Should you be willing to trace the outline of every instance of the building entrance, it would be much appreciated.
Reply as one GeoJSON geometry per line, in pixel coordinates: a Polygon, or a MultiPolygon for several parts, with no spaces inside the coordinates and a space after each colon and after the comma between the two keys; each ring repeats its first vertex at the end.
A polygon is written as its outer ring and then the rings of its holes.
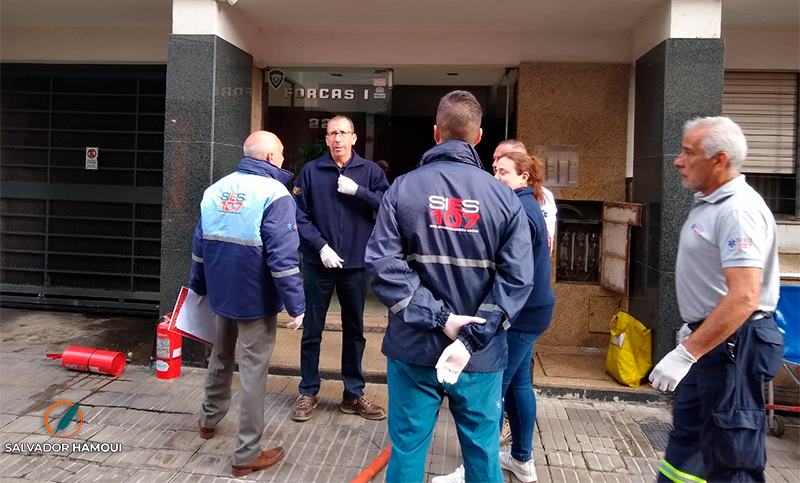
{"type": "Polygon", "coordinates": [[[353,120],[358,138],[355,149],[360,155],[375,161],[388,161],[390,181],[414,168],[424,152],[434,145],[433,130],[437,105],[442,96],[453,89],[464,89],[474,94],[483,107],[483,138],[476,148],[487,170],[491,170],[492,152],[501,140],[514,136],[516,124],[515,99],[516,70],[499,68],[464,69],[448,68],[349,69],[266,69],[265,74],[265,128],[276,133],[285,144],[286,168],[297,174],[306,162],[323,154],[327,148],[324,141],[327,122],[334,115],[346,115],[353,120]]]}

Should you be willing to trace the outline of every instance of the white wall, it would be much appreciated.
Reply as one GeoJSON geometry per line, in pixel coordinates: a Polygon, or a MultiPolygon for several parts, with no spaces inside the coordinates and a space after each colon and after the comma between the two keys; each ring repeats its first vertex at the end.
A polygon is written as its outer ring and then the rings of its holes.
{"type": "Polygon", "coordinates": [[[800,224],[796,223],[784,223],[778,222],[777,228],[778,232],[779,251],[782,253],[787,253],[800,254],[800,224]]]}
{"type": "Polygon", "coordinates": [[[670,25],[670,38],[719,38],[721,31],[722,7],[722,0],[671,0],[672,6],[670,25]]]}
{"type": "Polygon", "coordinates": [[[252,55],[259,49],[260,40],[259,33],[262,29],[258,28],[244,13],[224,2],[205,0],[172,0],[172,34],[203,35],[214,34],[252,55]]]}
{"type": "Polygon", "coordinates": [[[632,34],[632,55],[630,61],[634,62],[653,48],[669,37],[670,27],[670,1],[664,1],[651,9],[643,20],[634,30],[632,34]]]}
{"type": "Polygon", "coordinates": [[[2,44],[2,62],[58,63],[152,63],[165,64],[167,59],[167,46],[170,27],[167,23],[162,26],[129,28],[121,27],[106,28],[100,27],[82,28],[24,27],[5,28],[0,31],[0,44],[2,44]]]}
{"type": "Polygon", "coordinates": [[[720,34],[722,10],[722,0],[666,0],[652,8],[638,26],[634,29],[631,61],[635,62],[639,58],[668,38],[719,38],[720,34]]]}
{"type": "Polygon", "coordinates": [[[773,32],[765,31],[723,31],[722,36],[725,40],[725,68],[736,70],[781,70],[800,71],[800,32],[782,31],[773,32]]]}
{"type": "Polygon", "coordinates": [[[172,0],[172,33],[177,34],[193,34],[197,35],[210,34],[214,34],[216,29],[217,15],[218,8],[216,2],[208,0],[172,0]]]}
{"type": "Polygon", "coordinates": [[[260,35],[262,29],[256,26],[248,17],[238,10],[232,7],[225,2],[217,2],[218,12],[216,34],[221,38],[227,41],[255,57],[254,53],[258,52],[260,48],[263,48],[263,40],[260,35]]]}

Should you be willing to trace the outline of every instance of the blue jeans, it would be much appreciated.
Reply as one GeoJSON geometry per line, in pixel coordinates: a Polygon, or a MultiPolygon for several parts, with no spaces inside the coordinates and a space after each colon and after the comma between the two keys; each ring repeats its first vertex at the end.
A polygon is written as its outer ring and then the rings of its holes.
{"type": "Polygon", "coordinates": [[[766,415],[763,391],[764,383],[774,378],[780,369],[783,352],[783,339],[771,315],[758,320],[745,322],[736,332],[735,360],[729,356],[724,342],[707,353],[694,364],[678,387],[673,406],[673,430],[670,434],[668,446],[659,471],[658,482],[706,480],[710,482],[764,482],[767,455],[765,437],[766,415]]]}
{"type": "Polygon", "coordinates": [[[508,418],[512,436],[511,456],[518,461],[529,461],[532,456],[532,441],[536,418],[536,401],[532,386],[531,373],[531,366],[535,340],[542,334],[512,331],[507,332],[508,350],[508,364],[503,374],[502,387],[505,408],[508,418]]]}
{"type": "Polygon", "coordinates": [[[299,385],[299,394],[316,395],[320,388],[319,359],[325,320],[334,289],[341,305],[342,333],[341,373],[344,384],[343,398],[353,400],[363,395],[365,380],[362,370],[362,358],[366,343],[363,333],[363,315],[367,285],[365,269],[332,269],[306,264],[304,268],[304,289],[306,301],[306,313],[303,324],[303,332],[301,344],[301,381],[299,385]]]}
{"type": "Polygon", "coordinates": [[[443,398],[448,395],[450,410],[454,418],[465,467],[465,478],[467,483],[503,483],[503,475],[499,463],[499,426],[502,410],[500,393],[501,385],[501,372],[481,373],[462,373],[455,385],[443,385],[438,382],[435,367],[410,364],[389,358],[387,362],[387,374],[389,399],[388,428],[392,450],[386,474],[386,483],[402,483],[423,482],[425,475],[425,461],[443,398]]]}

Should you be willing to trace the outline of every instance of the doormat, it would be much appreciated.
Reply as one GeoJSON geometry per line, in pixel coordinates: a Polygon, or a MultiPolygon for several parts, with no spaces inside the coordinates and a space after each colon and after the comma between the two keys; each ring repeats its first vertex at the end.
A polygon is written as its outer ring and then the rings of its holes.
{"type": "Polygon", "coordinates": [[[640,427],[655,451],[665,451],[667,447],[670,432],[673,428],[670,424],[658,422],[646,422],[640,423],[640,427]]]}
{"type": "Polygon", "coordinates": [[[596,354],[570,354],[548,353],[537,353],[538,360],[543,371],[546,376],[551,377],[613,381],[610,375],[606,374],[605,363],[606,355],[596,354]]]}

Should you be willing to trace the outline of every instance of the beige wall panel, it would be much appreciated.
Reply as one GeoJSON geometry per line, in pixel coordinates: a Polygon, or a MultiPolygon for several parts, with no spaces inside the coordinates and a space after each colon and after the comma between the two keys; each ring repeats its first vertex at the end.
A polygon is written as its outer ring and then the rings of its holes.
{"type": "MultiPolygon", "coordinates": [[[[555,196],[560,199],[611,201],[624,201],[626,159],[629,75],[630,66],[625,64],[530,63],[521,63],[518,90],[518,137],[532,150],[534,145],[578,145],[580,168],[578,188],[553,188],[555,196]]],[[[538,342],[545,345],[606,347],[608,343],[608,325],[617,307],[624,310],[627,306],[627,299],[596,285],[553,283],[557,299],[552,325],[538,342]]]]}
{"type": "Polygon", "coordinates": [[[597,285],[561,284],[553,284],[556,297],[556,302],[552,324],[542,337],[537,340],[537,344],[580,347],[582,346],[607,347],[609,340],[609,332],[599,333],[590,332],[590,327],[597,331],[599,326],[604,324],[607,329],[610,323],[611,318],[601,314],[599,308],[601,302],[607,302],[608,306],[626,303],[621,297],[597,285]],[[607,298],[615,300],[598,300],[593,304],[592,299],[597,297],[607,298]],[[591,305],[595,306],[593,313],[591,305]]]}
{"type": "Polygon", "coordinates": [[[609,201],[624,201],[625,162],[627,141],[627,118],[629,65],[625,64],[522,63],[520,67],[517,136],[531,149],[536,145],[578,145],[580,163],[579,186],[575,188],[558,188],[553,191],[558,198],[609,201]]]}
{"type": "Polygon", "coordinates": [[[621,296],[593,296],[589,298],[589,314],[588,329],[590,333],[598,333],[603,334],[607,338],[609,337],[611,320],[620,309],[621,296]]]}

